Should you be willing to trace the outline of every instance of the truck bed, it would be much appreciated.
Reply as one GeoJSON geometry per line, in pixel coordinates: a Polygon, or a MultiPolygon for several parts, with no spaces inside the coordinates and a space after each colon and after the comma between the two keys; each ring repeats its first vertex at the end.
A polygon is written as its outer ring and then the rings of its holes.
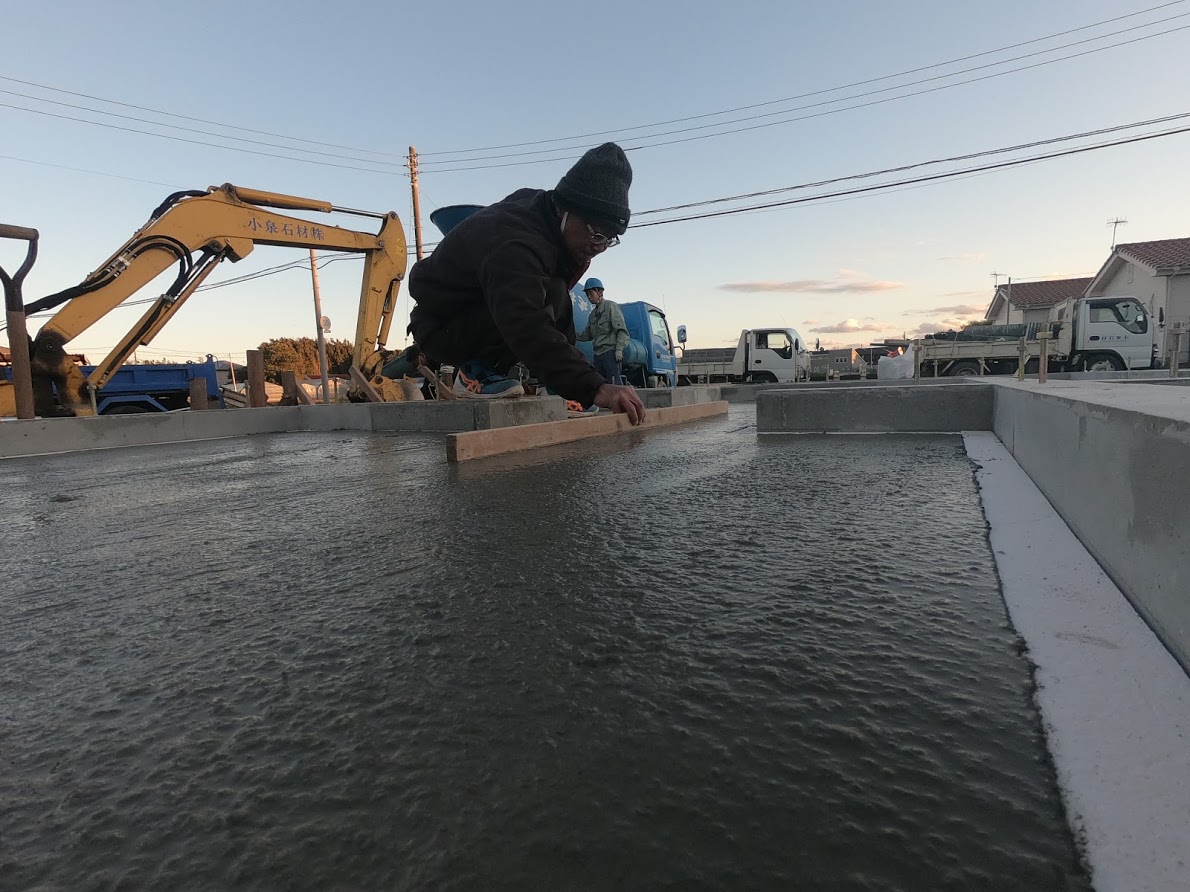
{"type": "Polygon", "coordinates": [[[729,365],[734,361],[736,350],[735,346],[725,348],[708,348],[686,349],[678,363],[680,369],[684,365],[704,364],[708,363],[718,365],[729,365]]]}

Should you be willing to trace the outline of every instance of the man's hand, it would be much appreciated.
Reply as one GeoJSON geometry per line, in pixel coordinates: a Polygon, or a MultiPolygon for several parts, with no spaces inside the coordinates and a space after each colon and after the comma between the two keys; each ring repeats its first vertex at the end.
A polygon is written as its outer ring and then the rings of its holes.
{"type": "Polygon", "coordinates": [[[624,385],[616,385],[605,383],[598,389],[593,403],[601,408],[608,409],[614,412],[627,414],[632,425],[639,425],[644,419],[646,409],[633,387],[624,385]]]}
{"type": "Polygon", "coordinates": [[[615,358],[617,363],[622,363],[623,359],[623,351],[615,351],[615,358]]]}

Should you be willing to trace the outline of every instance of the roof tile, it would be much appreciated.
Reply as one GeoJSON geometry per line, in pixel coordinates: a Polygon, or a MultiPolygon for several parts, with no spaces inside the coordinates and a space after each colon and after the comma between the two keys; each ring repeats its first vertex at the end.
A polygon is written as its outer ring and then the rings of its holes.
{"type": "Polygon", "coordinates": [[[1116,245],[1116,252],[1125,258],[1159,270],[1164,268],[1186,266],[1190,266],[1190,238],[1178,238],[1143,242],[1120,244],[1116,245]]]}
{"type": "Polygon", "coordinates": [[[1049,308],[1066,299],[1081,296],[1092,280],[1089,276],[1085,278],[1061,279],[1031,282],[1013,283],[1011,288],[1007,285],[1000,285],[996,292],[1002,294],[1007,298],[1010,294],[1010,304],[1020,309],[1038,309],[1049,308]]]}

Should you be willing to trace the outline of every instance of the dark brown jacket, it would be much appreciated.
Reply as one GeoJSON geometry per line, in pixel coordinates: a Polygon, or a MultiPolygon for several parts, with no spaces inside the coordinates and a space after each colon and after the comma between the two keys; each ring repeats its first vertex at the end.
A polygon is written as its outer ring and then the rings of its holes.
{"type": "Polygon", "coordinates": [[[550,192],[524,188],[470,216],[445,235],[432,254],[414,265],[409,277],[409,293],[417,304],[411,314],[410,328],[416,340],[429,342],[459,317],[489,319],[512,354],[546,384],[565,397],[589,404],[604,381],[576,347],[572,308],[568,291],[583,276],[587,265],[578,264],[565,249],[550,192]]]}

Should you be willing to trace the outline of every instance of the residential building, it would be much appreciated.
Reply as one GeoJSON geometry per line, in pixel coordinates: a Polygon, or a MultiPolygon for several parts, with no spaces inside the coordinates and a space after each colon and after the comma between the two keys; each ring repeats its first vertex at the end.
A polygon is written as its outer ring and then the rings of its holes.
{"type": "Polygon", "coordinates": [[[1048,321],[1050,308],[1064,300],[1080,297],[1091,282],[1092,278],[1073,278],[1017,283],[1007,282],[998,286],[984,318],[995,324],[1016,324],[1048,321]]]}
{"type": "Polygon", "coordinates": [[[1133,296],[1146,306],[1156,327],[1157,356],[1166,363],[1173,348],[1172,334],[1174,323],[1181,321],[1184,332],[1180,350],[1180,362],[1186,364],[1190,359],[1190,238],[1179,238],[1117,245],[1086,290],[1087,297],[1133,296]]]}

